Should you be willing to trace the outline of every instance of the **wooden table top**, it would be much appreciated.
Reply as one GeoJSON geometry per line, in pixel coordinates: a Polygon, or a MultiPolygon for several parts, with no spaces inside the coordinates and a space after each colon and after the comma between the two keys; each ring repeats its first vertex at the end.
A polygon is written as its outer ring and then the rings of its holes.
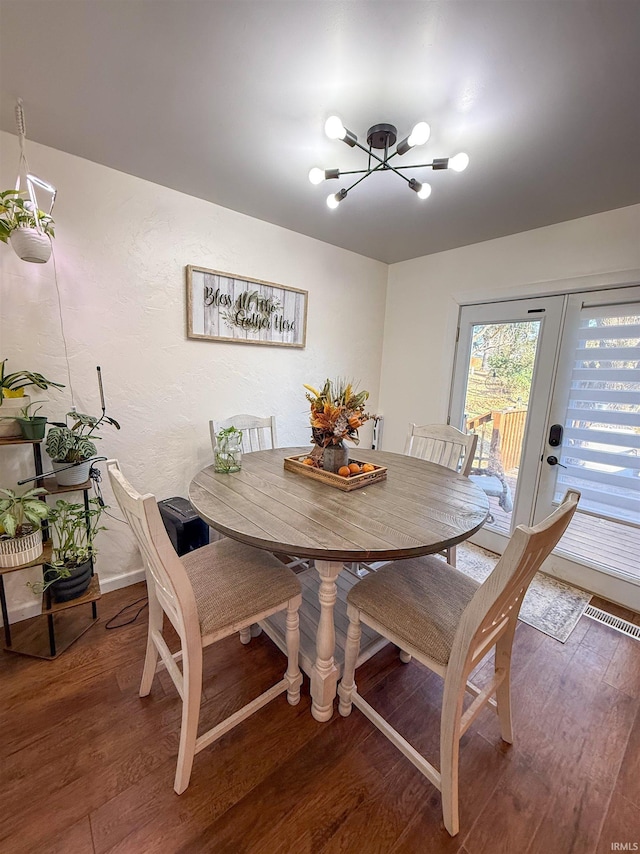
{"type": "Polygon", "coordinates": [[[328,485],[283,469],[284,457],[309,452],[307,447],[282,448],[243,455],[241,471],[234,473],[216,473],[212,464],[194,476],[189,489],[189,498],[199,514],[210,526],[236,540],[273,552],[318,559],[350,562],[400,559],[434,553],[467,539],[485,523],[489,508],[487,495],[467,478],[441,466],[409,456],[370,450],[355,451],[357,459],[388,467],[387,480],[350,492],[343,492],[328,485]]]}

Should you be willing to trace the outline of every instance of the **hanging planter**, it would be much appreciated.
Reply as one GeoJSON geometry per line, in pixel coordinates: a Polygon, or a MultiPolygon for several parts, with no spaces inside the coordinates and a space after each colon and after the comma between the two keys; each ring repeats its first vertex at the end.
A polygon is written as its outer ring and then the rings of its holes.
{"type": "Polygon", "coordinates": [[[52,251],[51,239],[54,235],[54,222],[50,215],[56,198],[56,188],[47,182],[30,173],[26,155],[26,128],[22,102],[19,98],[16,105],[16,117],[20,147],[20,155],[17,179],[15,189],[0,192],[0,242],[9,243],[20,259],[32,263],[46,263],[50,258],[52,251]],[[49,194],[48,211],[41,210],[36,195],[37,188],[49,194]],[[21,191],[21,186],[27,188],[21,191]]]}
{"type": "Polygon", "coordinates": [[[39,231],[34,227],[21,226],[12,231],[9,240],[10,244],[12,248],[21,260],[34,263],[46,263],[50,258],[52,251],[52,246],[50,238],[46,233],[39,231]]]}
{"type": "Polygon", "coordinates": [[[18,256],[25,261],[35,263],[45,263],[50,258],[52,250],[51,238],[54,234],[54,224],[52,218],[42,211],[36,209],[25,193],[15,190],[0,191],[0,241],[9,243],[18,256]]]}

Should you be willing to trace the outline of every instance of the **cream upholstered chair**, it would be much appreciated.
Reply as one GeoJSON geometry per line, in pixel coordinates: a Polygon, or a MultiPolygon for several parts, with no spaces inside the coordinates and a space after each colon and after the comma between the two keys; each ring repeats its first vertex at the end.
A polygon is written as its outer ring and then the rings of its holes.
{"type": "MultiPolygon", "coordinates": [[[[478,438],[476,434],[466,434],[452,426],[439,424],[419,426],[411,422],[405,442],[404,454],[424,459],[457,471],[466,476],[469,476],[478,438]]],[[[449,564],[455,567],[456,563],[456,546],[450,546],[444,553],[449,564]]]]}
{"type": "Polygon", "coordinates": [[[275,416],[261,417],[241,414],[222,421],[209,421],[212,446],[215,451],[217,433],[232,426],[241,431],[243,435],[242,446],[243,453],[247,453],[260,450],[265,450],[277,447],[276,422],[275,416]]]}
{"type": "Polygon", "coordinates": [[[195,755],[285,690],[290,705],[299,703],[302,678],[298,664],[300,584],[294,574],[272,555],[228,539],[200,548],[180,558],[175,552],[164,527],[154,495],[140,495],[124,478],[116,460],[107,463],[111,484],[118,503],[137,540],[145,566],[149,605],[148,639],[139,696],[148,696],[156,673],[164,664],[182,700],[182,721],[174,788],[179,795],[188,787],[195,755]],[[285,608],[288,667],[282,680],[207,732],[197,736],[202,688],[203,648],[238,631],[245,642],[250,641],[250,625],[285,608]],[[162,636],[165,613],[180,637],[181,650],[173,655],[162,636]],[[176,663],[182,660],[182,672],[176,663]]]}
{"type": "Polygon", "coordinates": [[[368,576],[354,586],[347,596],[349,623],[343,677],[339,687],[339,711],[344,716],[350,715],[353,703],[441,792],[444,823],[451,836],[459,832],[458,801],[458,765],[459,741],[487,702],[497,710],[503,741],[513,742],[510,703],[510,664],[514,634],[522,599],[534,575],[564,533],[576,509],[580,493],[569,489],[562,505],[549,517],[534,527],[517,527],[503,555],[488,578],[480,584],[432,556],[398,562],[368,576]],[[444,678],[440,731],[440,771],[420,754],[358,694],[354,676],[359,650],[361,623],[366,624],[444,678]],[[483,690],[468,682],[468,676],[495,646],[495,673],[483,690]],[[466,690],[475,698],[467,709],[462,708],[466,690]]]}

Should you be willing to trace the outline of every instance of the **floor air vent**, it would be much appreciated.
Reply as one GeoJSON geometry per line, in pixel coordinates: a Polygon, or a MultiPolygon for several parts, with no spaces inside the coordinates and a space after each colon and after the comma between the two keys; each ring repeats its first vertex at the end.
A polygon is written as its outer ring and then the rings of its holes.
{"type": "Polygon", "coordinates": [[[584,616],[586,616],[610,627],[630,637],[640,640],[640,626],[636,625],[593,606],[588,605],[584,612],[584,616]]]}

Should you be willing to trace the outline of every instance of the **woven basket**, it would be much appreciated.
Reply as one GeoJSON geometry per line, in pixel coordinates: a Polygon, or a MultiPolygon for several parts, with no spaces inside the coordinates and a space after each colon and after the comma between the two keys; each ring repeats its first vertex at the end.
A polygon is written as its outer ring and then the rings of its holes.
{"type": "Polygon", "coordinates": [[[42,530],[39,529],[26,536],[0,540],[0,567],[5,568],[17,567],[23,564],[33,561],[41,555],[43,551],[42,530]]]}

